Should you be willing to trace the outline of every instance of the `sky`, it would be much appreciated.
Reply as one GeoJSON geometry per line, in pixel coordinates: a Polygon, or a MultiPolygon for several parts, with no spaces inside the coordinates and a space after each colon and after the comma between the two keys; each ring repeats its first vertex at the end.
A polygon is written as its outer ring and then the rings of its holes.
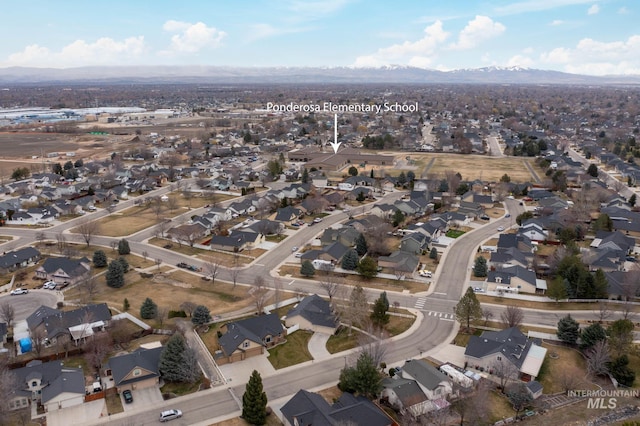
{"type": "Polygon", "coordinates": [[[395,0],[126,0],[88,2],[83,0],[30,0],[26,2],[0,0],[3,20],[0,29],[0,68],[15,66],[65,68],[84,66],[119,66],[164,65],[254,67],[375,67],[400,65],[447,71],[456,69],[494,66],[509,67],[515,66],[590,75],[640,74],[640,0],[395,0]]]}

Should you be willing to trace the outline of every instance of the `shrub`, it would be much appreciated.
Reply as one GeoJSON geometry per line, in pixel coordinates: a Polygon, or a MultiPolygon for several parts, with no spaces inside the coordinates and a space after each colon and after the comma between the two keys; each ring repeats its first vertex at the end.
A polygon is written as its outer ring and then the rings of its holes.
{"type": "Polygon", "coordinates": [[[183,310],[170,310],[168,313],[168,319],[177,317],[180,318],[186,318],[187,316],[186,312],[183,310]]]}

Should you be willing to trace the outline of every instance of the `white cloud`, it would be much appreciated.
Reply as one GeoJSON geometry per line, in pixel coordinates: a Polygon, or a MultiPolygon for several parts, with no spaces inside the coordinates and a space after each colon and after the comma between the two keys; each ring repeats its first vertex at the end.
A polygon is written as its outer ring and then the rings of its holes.
{"type": "Polygon", "coordinates": [[[442,21],[437,21],[424,29],[424,35],[421,39],[414,41],[406,41],[401,43],[378,49],[377,53],[361,56],[356,59],[354,66],[359,67],[367,67],[378,66],[386,64],[408,63],[413,57],[416,62],[424,63],[424,59],[418,59],[435,55],[438,49],[446,40],[450,34],[443,30],[442,21]]]}
{"type": "Polygon", "coordinates": [[[466,25],[460,33],[457,42],[450,46],[451,48],[463,50],[470,49],[487,40],[501,35],[506,29],[504,25],[498,22],[494,22],[490,17],[478,15],[466,25]]]}
{"type": "Polygon", "coordinates": [[[634,35],[625,40],[609,42],[603,42],[588,38],[580,40],[574,48],[559,47],[542,54],[540,58],[542,62],[554,65],[563,65],[566,72],[576,72],[593,75],[612,74],[630,74],[637,73],[640,68],[640,35],[634,35]]]}
{"type": "Polygon", "coordinates": [[[219,47],[222,43],[222,39],[228,34],[213,27],[209,27],[201,21],[194,24],[186,22],[170,20],[163,25],[163,29],[168,32],[175,33],[171,38],[171,43],[168,50],[161,52],[162,54],[181,53],[195,53],[207,48],[214,48],[219,47]]]}
{"type": "Polygon", "coordinates": [[[512,3],[505,6],[495,8],[495,12],[500,15],[511,15],[529,12],[536,12],[554,9],[567,6],[589,3],[593,3],[593,0],[528,0],[520,2],[512,3]]]}
{"type": "Polygon", "coordinates": [[[515,66],[531,68],[535,65],[535,63],[533,59],[527,56],[521,55],[515,55],[508,60],[506,66],[511,67],[517,67],[515,66]]]}
{"type": "Polygon", "coordinates": [[[143,35],[119,41],[106,37],[98,39],[94,42],[88,42],[84,40],[77,40],[64,47],[58,52],[53,51],[48,48],[36,44],[25,47],[23,51],[14,53],[9,56],[2,66],[64,67],[70,67],[92,65],[115,65],[128,63],[133,58],[139,57],[144,53],[146,48],[143,35]]]}
{"type": "Polygon", "coordinates": [[[598,4],[594,4],[587,10],[587,14],[590,15],[595,15],[599,13],[600,12],[600,8],[598,4]]]}
{"type": "Polygon", "coordinates": [[[622,15],[626,15],[630,13],[629,9],[623,6],[624,7],[619,8],[617,12],[617,13],[622,15]]]}
{"type": "Polygon", "coordinates": [[[550,26],[559,26],[565,23],[564,22],[563,20],[554,20],[549,23],[550,26]]]}
{"type": "Polygon", "coordinates": [[[413,67],[422,68],[428,68],[432,67],[432,62],[431,58],[426,57],[422,56],[414,56],[409,60],[408,65],[413,67]]]}
{"type": "Polygon", "coordinates": [[[249,32],[248,39],[252,41],[265,38],[273,37],[285,34],[289,34],[303,32],[308,30],[308,28],[295,28],[275,27],[269,24],[263,23],[253,24],[249,26],[249,32]]]}

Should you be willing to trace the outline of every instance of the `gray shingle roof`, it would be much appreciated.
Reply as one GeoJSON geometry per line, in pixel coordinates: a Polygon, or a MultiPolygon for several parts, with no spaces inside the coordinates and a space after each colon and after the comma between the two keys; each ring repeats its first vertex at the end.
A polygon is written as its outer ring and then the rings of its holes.
{"type": "Polygon", "coordinates": [[[269,335],[276,336],[282,333],[284,329],[278,317],[274,312],[270,314],[252,317],[240,321],[232,322],[227,324],[227,332],[219,338],[219,343],[225,353],[229,355],[234,352],[243,341],[247,339],[259,344],[263,344],[263,339],[269,335]]]}
{"type": "Polygon", "coordinates": [[[447,377],[430,364],[421,360],[407,360],[402,368],[402,372],[405,372],[426,388],[430,390],[436,389],[443,381],[448,381],[447,377]]]}
{"type": "Polygon", "coordinates": [[[471,336],[465,350],[465,356],[470,356],[476,358],[482,358],[489,355],[499,353],[519,368],[520,368],[533,341],[529,339],[516,327],[512,327],[507,329],[495,332],[491,331],[484,331],[481,336],[471,336]]]}
{"type": "Polygon", "coordinates": [[[10,268],[21,263],[33,258],[40,257],[40,252],[36,249],[32,247],[26,247],[24,248],[9,252],[2,256],[0,256],[0,268],[10,268]]]}
{"type": "Polygon", "coordinates": [[[332,312],[329,302],[315,294],[306,297],[295,307],[287,313],[287,317],[293,317],[299,315],[306,319],[313,324],[321,326],[334,327],[337,325],[337,319],[332,312]]]}
{"type": "Polygon", "coordinates": [[[109,368],[111,369],[113,378],[116,386],[147,379],[150,377],[159,377],[159,360],[163,347],[148,349],[139,349],[131,353],[110,358],[108,362],[109,368]],[[139,376],[133,379],[123,380],[135,368],[139,368],[147,370],[152,373],[139,376]]]}
{"type": "Polygon", "coordinates": [[[84,395],[85,391],[84,377],[82,369],[78,368],[79,369],[67,369],[61,373],[58,377],[42,390],[42,402],[45,403],[50,400],[63,393],[74,393],[84,395]]]}

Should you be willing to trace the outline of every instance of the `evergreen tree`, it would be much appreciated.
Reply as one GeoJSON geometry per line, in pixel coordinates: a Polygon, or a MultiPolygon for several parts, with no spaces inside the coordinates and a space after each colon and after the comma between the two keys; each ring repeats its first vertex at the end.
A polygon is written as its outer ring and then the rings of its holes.
{"type": "Polygon", "coordinates": [[[300,272],[300,274],[304,276],[305,277],[310,277],[314,276],[316,271],[315,268],[312,263],[308,260],[304,260],[301,265],[300,272]]]}
{"type": "Polygon", "coordinates": [[[567,298],[567,286],[562,276],[558,276],[550,282],[548,286],[547,292],[547,296],[552,299],[553,299],[557,302],[567,298]]]}
{"type": "Polygon", "coordinates": [[[599,299],[604,299],[608,298],[608,281],[605,274],[603,270],[599,268],[596,271],[593,276],[593,283],[594,285],[592,298],[599,299]]]}
{"type": "Polygon", "coordinates": [[[358,253],[353,249],[349,249],[345,254],[342,259],[341,265],[342,269],[349,270],[355,270],[358,264],[359,260],[358,253]]]}
{"type": "Polygon", "coordinates": [[[583,329],[580,335],[581,339],[581,349],[585,350],[589,349],[599,341],[602,340],[606,340],[607,337],[606,332],[600,323],[594,323],[583,329]]]}
{"type": "Polygon", "coordinates": [[[412,170],[408,171],[406,175],[407,179],[407,181],[411,183],[412,182],[415,180],[415,174],[412,170]]]}
{"type": "Polygon", "coordinates": [[[587,174],[595,178],[598,177],[598,168],[596,164],[590,164],[588,168],[587,169],[587,174]]]}
{"type": "Polygon", "coordinates": [[[636,374],[628,365],[629,363],[628,355],[624,354],[612,361],[609,370],[614,377],[618,382],[624,386],[628,387],[632,387],[634,383],[636,374]]]}
{"type": "Polygon", "coordinates": [[[473,271],[475,277],[486,277],[487,275],[487,263],[486,258],[482,257],[483,256],[478,256],[475,260],[473,271]]]}
{"type": "Polygon", "coordinates": [[[355,367],[347,367],[341,370],[338,388],[344,392],[359,394],[372,399],[376,397],[381,389],[381,374],[371,355],[366,352],[362,352],[357,361],[355,367]]]}
{"type": "Polygon", "coordinates": [[[106,284],[110,287],[116,288],[120,288],[124,286],[124,272],[122,266],[120,262],[116,260],[110,262],[106,274],[106,284]]]}
{"type": "Polygon", "coordinates": [[[390,317],[388,313],[387,313],[389,305],[388,304],[388,300],[386,300],[386,295],[381,294],[380,296],[374,303],[373,309],[370,317],[373,323],[379,327],[386,325],[389,321],[390,317]]]}
{"type": "Polygon", "coordinates": [[[191,320],[193,324],[198,325],[203,325],[210,322],[212,319],[209,309],[205,306],[199,304],[194,310],[192,314],[191,320]]]}
{"type": "Polygon", "coordinates": [[[140,315],[142,319],[152,319],[156,317],[157,315],[157,306],[151,299],[147,297],[141,306],[140,311],[140,315]]]}
{"type": "Polygon", "coordinates": [[[390,305],[386,291],[383,291],[380,296],[380,298],[383,302],[385,309],[385,311],[388,311],[390,307],[390,305]]]}
{"type": "Polygon", "coordinates": [[[400,210],[396,209],[393,215],[392,219],[392,223],[394,227],[397,227],[404,221],[405,217],[404,213],[400,210]]]}
{"type": "Polygon", "coordinates": [[[128,262],[125,257],[120,256],[117,260],[121,265],[124,273],[128,272],[129,270],[129,266],[128,262]]]}
{"type": "Polygon", "coordinates": [[[356,238],[355,242],[357,254],[360,256],[364,256],[367,252],[368,250],[368,246],[365,238],[363,234],[361,232],[356,238]]]}
{"type": "Polygon", "coordinates": [[[628,201],[628,202],[631,207],[634,207],[636,203],[637,199],[637,197],[635,193],[631,195],[628,201]]]}
{"type": "Polygon", "coordinates": [[[364,202],[365,200],[365,196],[363,191],[359,191],[356,197],[356,201],[360,202],[364,202]]]}
{"type": "Polygon", "coordinates": [[[429,257],[429,258],[435,260],[437,260],[438,256],[438,253],[436,248],[434,247],[433,246],[430,252],[429,257]]]}
{"type": "Polygon", "coordinates": [[[569,314],[559,320],[557,327],[557,335],[560,340],[571,345],[575,345],[580,334],[580,330],[578,322],[574,319],[569,314]]]}
{"type": "Polygon", "coordinates": [[[407,178],[404,172],[402,170],[397,179],[398,185],[399,183],[402,187],[403,186],[407,183],[407,178]]]}
{"type": "Polygon", "coordinates": [[[263,386],[261,376],[255,369],[252,373],[242,398],[243,403],[242,412],[242,418],[250,424],[253,425],[264,425],[266,422],[266,416],[267,398],[266,394],[263,390],[263,386]]]}
{"type": "Polygon", "coordinates": [[[183,369],[182,365],[183,361],[183,357],[186,347],[184,337],[179,333],[174,333],[166,344],[160,355],[159,364],[159,369],[162,377],[166,380],[172,382],[183,382],[183,369]]]}
{"type": "Polygon", "coordinates": [[[377,262],[371,257],[367,256],[360,261],[357,266],[356,270],[363,278],[367,279],[371,279],[377,275],[377,262]]]}
{"type": "Polygon", "coordinates": [[[373,167],[370,171],[370,178],[374,179],[372,178],[376,177],[374,175],[374,171],[373,167]]]}
{"type": "Polygon", "coordinates": [[[609,346],[614,353],[619,356],[628,351],[632,344],[633,340],[633,335],[634,325],[632,321],[628,319],[619,319],[610,324],[606,331],[609,338],[608,340],[609,346]]]}
{"type": "Polygon", "coordinates": [[[118,251],[119,255],[125,255],[130,254],[130,249],[128,241],[125,239],[121,239],[118,244],[118,251]]]}
{"type": "Polygon", "coordinates": [[[124,298],[123,305],[123,311],[127,312],[130,308],[130,304],[127,298],[124,298]]]}
{"type": "Polygon", "coordinates": [[[465,293],[455,307],[455,314],[458,321],[462,324],[466,324],[466,328],[469,329],[471,322],[481,319],[482,315],[482,309],[480,303],[477,299],[472,287],[468,287],[465,293]]]}
{"type": "Polygon", "coordinates": [[[93,259],[92,260],[94,267],[98,268],[102,268],[107,266],[108,262],[107,257],[104,251],[102,250],[96,250],[93,255],[93,259]]]}
{"type": "Polygon", "coordinates": [[[301,181],[303,183],[308,183],[309,181],[309,173],[307,169],[305,167],[302,174],[301,181]]]}
{"type": "Polygon", "coordinates": [[[354,166],[350,166],[348,170],[348,174],[351,176],[357,176],[358,174],[358,169],[354,166]]]}
{"type": "Polygon", "coordinates": [[[594,231],[598,231],[603,230],[608,231],[612,231],[613,225],[612,219],[609,216],[609,215],[605,213],[601,213],[593,224],[594,231]]]}

